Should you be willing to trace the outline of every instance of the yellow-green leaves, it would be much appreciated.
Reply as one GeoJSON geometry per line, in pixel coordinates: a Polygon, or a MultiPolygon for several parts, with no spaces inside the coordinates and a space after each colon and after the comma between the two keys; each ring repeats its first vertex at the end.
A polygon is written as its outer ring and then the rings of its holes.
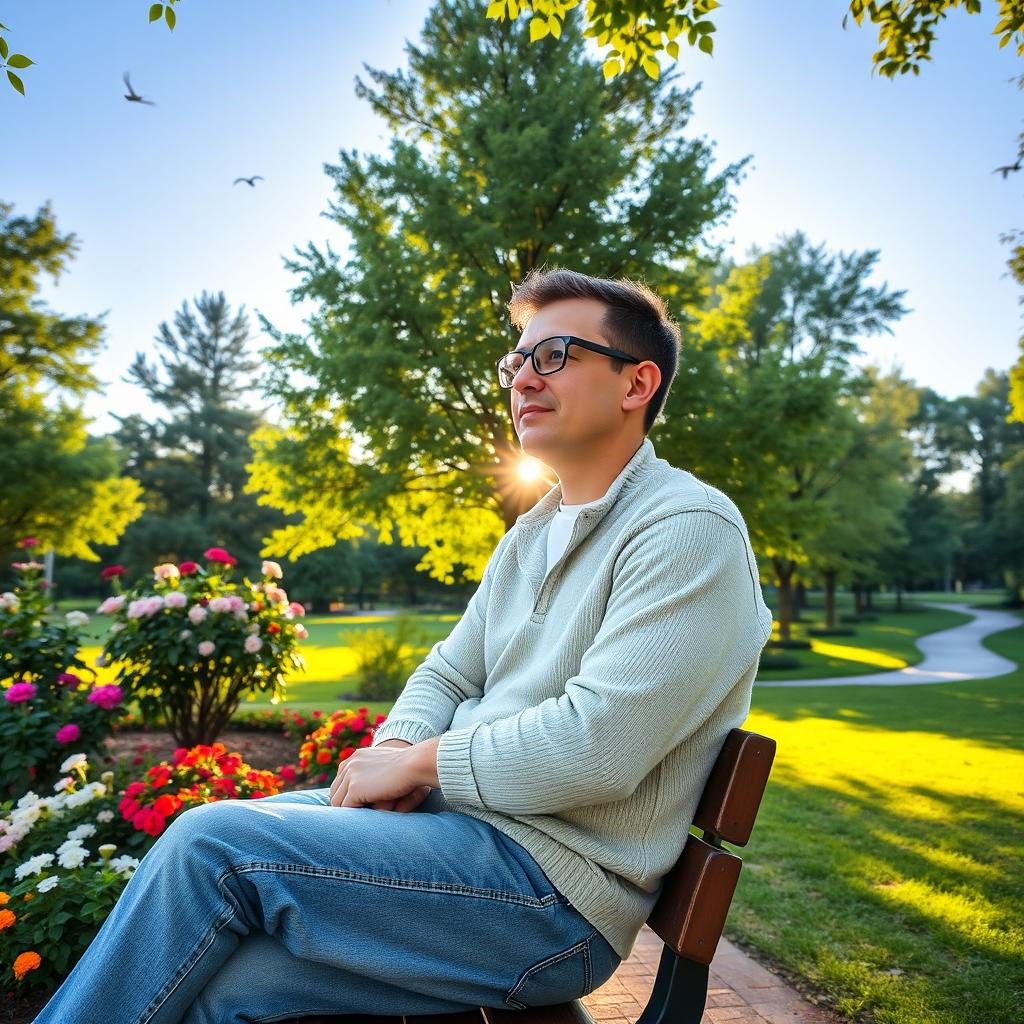
{"type": "Polygon", "coordinates": [[[150,23],[163,19],[169,30],[173,31],[176,24],[176,16],[173,6],[178,0],[163,0],[163,2],[155,2],[150,5],[148,17],[150,23]]]}
{"type": "MultiPolygon", "coordinates": [[[[9,55],[9,45],[6,39],[0,34],[0,67],[3,67],[10,84],[20,95],[25,96],[24,84],[20,76],[14,73],[11,69],[23,70],[31,66],[34,62],[23,54],[16,53],[9,55]]],[[[0,23],[0,32],[7,31],[7,27],[0,23]]]]}

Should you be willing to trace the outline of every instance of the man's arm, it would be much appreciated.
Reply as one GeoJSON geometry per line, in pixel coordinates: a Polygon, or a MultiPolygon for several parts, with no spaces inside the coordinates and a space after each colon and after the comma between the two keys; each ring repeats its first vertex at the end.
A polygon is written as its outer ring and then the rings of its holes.
{"type": "Polygon", "coordinates": [[[441,735],[436,752],[437,775],[445,798],[509,814],[544,814],[627,798],[658,763],[706,721],[756,659],[770,631],[770,619],[748,557],[745,538],[737,526],[713,512],[700,510],[673,514],[641,531],[619,554],[614,586],[600,627],[575,676],[567,681],[564,693],[494,723],[481,722],[441,735]]]}
{"type": "Polygon", "coordinates": [[[448,637],[435,645],[410,677],[384,723],[375,732],[373,747],[391,739],[401,739],[413,744],[441,735],[450,726],[456,710],[463,701],[482,696],[486,678],[484,647],[486,609],[494,568],[511,535],[511,530],[499,543],[489,561],[479,586],[471,598],[465,612],[448,637]]]}

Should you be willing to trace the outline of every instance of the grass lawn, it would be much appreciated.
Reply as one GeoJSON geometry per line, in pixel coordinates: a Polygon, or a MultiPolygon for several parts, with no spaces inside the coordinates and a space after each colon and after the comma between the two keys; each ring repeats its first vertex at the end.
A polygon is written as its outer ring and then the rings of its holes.
{"type": "MultiPolygon", "coordinates": [[[[1024,989],[1024,669],[992,680],[898,688],[867,687],[756,690],[747,727],[774,737],[779,745],[777,760],[748,853],[727,929],[831,996],[842,1013],[888,1024],[1020,1021],[1024,989]]],[[[991,637],[985,644],[1003,656],[1024,664],[1024,626],[991,637]]]]}

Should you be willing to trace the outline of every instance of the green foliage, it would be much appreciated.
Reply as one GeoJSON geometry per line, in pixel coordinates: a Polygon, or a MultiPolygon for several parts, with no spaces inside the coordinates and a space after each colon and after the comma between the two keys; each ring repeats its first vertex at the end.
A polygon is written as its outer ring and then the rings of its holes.
{"type": "Polygon", "coordinates": [[[30,533],[39,538],[41,548],[96,561],[92,545],[116,542],[127,525],[142,512],[137,484],[119,477],[120,459],[112,442],[90,438],[78,400],[99,387],[90,365],[103,340],[100,320],[54,314],[37,298],[43,273],[58,279],[78,247],[74,235],[60,235],[51,209],[45,205],[33,217],[13,216],[13,206],[0,202],[0,480],[0,552],[12,551],[18,539],[30,533]]]}
{"type": "Polygon", "coordinates": [[[415,651],[422,643],[422,638],[412,618],[404,615],[395,616],[391,629],[371,628],[351,634],[347,639],[356,657],[357,696],[364,700],[395,701],[420,660],[415,651]]]}
{"type": "Polygon", "coordinates": [[[522,457],[493,363],[514,341],[504,310],[509,286],[537,267],[564,263],[599,276],[642,276],[675,304],[697,297],[700,272],[717,255],[703,238],[732,208],[729,189],[742,173],[738,163],[714,175],[709,144],[684,136],[694,93],[642,77],[625,75],[606,87],[599,64],[587,58],[580,26],[567,23],[559,41],[558,60],[507,23],[481,18],[473,0],[442,0],[430,14],[420,44],[408,46],[408,71],[373,71],[356,88],[393,132],[389,153],[377,157],[345,152],[329,171],[336,190],[329,214],[352,240],[345,257],[310,244],[288,266],[301,277],[292,297],[317,302],[308,337],[283,334],[264,324],[278,344],[268,351],[269,392],[285,409],[285,423],[258,435],[252,481],[274,505],[304,518],[271,539],[294,556],[330,544],[366,524],[427,552],[421,564],[436,579],[478,578],[498,538],[547,487],[522,484],[516,471],[522,457]]]}
{"type": "Polygon", "coordinates": [[[115,617],[103,649],[103,660],[117,664],[117,681],[137,703],[144,717],[162,715],[177,742],[187,746],[214,742],[247,693],[264,692],[279,700],[285,693],[285,673],[304,667],[296,643],[307,635],[303,624],[293,621],[304,610],[288,602],[287,594],[272,580],[280,578],[280,568],[264,562],[263,579],[257,584],[244,577],[240,583],[232,582],[227,553],[212,549],[206,553],[209,569],[183,562],[184,573],[172,564],[154,569],[155,582],[141,582],[105,602],[99,608],[115,617]]]}
{"type": "MultiPolygon", "coordinates": [[[[604,74],[609,80],[639,63],[647,75],[656,79],[660,72],[658,58],[663,54],[674,60],[680,55],[679,39],[709,55],[713,53],[715,25],[706,16],[721,5],[715,0],[587,0],[585,34],[604,48],[604,74]]],[[[886,78],[910,72],[918,75],[922,61],[930,60],[938,24],[955,8],[970,14],[980,14],[981,0],[849,0],[848,12],[843,19],[844,28],[849,17],[859,26],[866,20],[878,27],[878,49],[871,59],[876,70],[886,78]]],[[[485,17],[504,21],[530,13],[529,34],[531,42],[561,34],[568,13],[579,5],[579,0],[489,0],[485,17]]],[[[999,0],[999,21],[992,33],[998,36],[1000,48],[1016,42],[1018,56],[1024,54],[1024,3],[1020,0],[999,0]]]]}

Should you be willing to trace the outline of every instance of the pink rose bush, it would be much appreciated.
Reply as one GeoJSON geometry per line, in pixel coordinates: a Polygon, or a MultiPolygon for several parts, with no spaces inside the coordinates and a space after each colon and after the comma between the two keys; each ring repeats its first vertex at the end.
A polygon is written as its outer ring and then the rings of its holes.
{"type": "Polygon", "coordinates": [[[206,568],[195,562],[165,563],[155,566],[152,577],[124,591],[119,577],[112,577],[116,595],[100,604],[98,612],[113,618],[103,650],[104,663],[114,665],[124,698],[136,701],[145,721],[165,721],[178,742],[187,746],[213,743],[247,692],[264,691],[279,699],[284,693],[287,673],[305,667],[296,645],[309,634],[299,620],[305,612],[300,604],[290,601],[280,582],[284,575],[277,562],[263,561],[259,580],[231,578],[237,561],[226,549],[214,547],[204,553],[206,568]]]}
{"type": "Polygon", "coordinates": [[[70,742],[89,752],[100,751],[123,711],[120,699],[93,700],[95,674],[79,657],[82,629],[89,624],[89,615],[78,610],[61,615],[51,612],[52,593],[42,586],[42,564],[31,556],[37,540],[28,536],[19,543],[29,560],[13,563],[18,578],[14,590],[0,594],[0,793],[0,799],[26,789],[30,784],[45,785],[55,780],[55,772],[70,742]]]}

